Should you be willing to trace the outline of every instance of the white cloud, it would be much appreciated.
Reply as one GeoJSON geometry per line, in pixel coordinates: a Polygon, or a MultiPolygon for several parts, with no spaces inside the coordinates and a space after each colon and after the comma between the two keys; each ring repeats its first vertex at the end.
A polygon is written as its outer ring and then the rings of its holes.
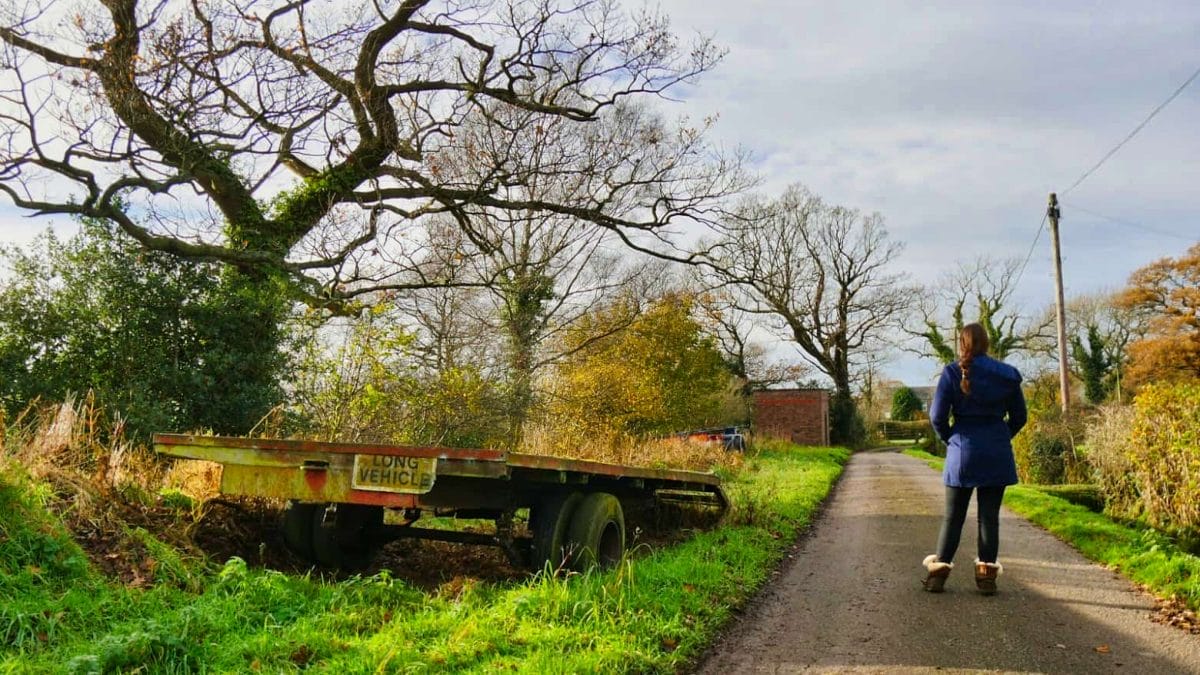
{"type": "MultiPolygon", "coordinates": [[[[899,265],[920,281],[932,281],[959,258],[1025,256],[1030,249],[1050,191],[1062,191],[1113,146],[1200,65],[1200,4],[1192,2],[986,2],[723,2],[719,0],[669,0],[662,4],[678,31],[711,34],[730,50],[727,59],[690,91],[683,106],[695,115],[719,113],[718,138],[753,150],[769,191],[797,180],[832,202],[883,213],[894,236],[908,243],[899,265]]],[[[1200,166],[1200,83],[1196,83],[1064,202],[1062,228],[1067,293],[1121,287],[1132,270],[1200,239],[1200,194],[1196,190],[1200,166]],[[1073,205],[1134,223],[1120,224],[1075,210],[1073,205]]],[[[1042,234],[1018,290],[1020,299],[1032,311],[1052,301],[1048,237],[1042,234]]],[[[893,368],[906,377],[925,377],[929,366],[901,358],[893,368]]]]}

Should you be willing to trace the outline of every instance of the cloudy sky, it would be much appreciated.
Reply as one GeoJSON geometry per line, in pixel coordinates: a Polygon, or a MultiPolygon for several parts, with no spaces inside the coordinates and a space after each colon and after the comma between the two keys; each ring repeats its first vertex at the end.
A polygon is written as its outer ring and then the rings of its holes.
{"type": "MultiPolygon", "coordinates": [[[[1195,81],[1107,163],[1069,194],[1062,194],[1200,67],[1200,3],[1194,1],[928,2],[901,1],[665,0],[662,5],[678,31],[711,34],[729,50],[724,62],[690,91],[678,108],[696,116],[720,114],[716,135],[725,143],[751,149],[768,192],[799,181],[829,201],[883,214],[893,236],[908,245],[899,265],[920,281],[933,281],[959,259],[1027,256],[1039,227],[1049,191],[1061,193],[1065,287],[1068,295],[1122,286],[1131,271],[1157,258],[1176,254],[1200,237],[1200,80],[1195,81]]],[[[1037,308],[1053,302],[1049,237],[1043,232],[1019,285],[1020,301],[1037,308]]],[[[914,383],[928,377],[933,365],[902,357],[891,365],[892,374],[914,383]]]]}
{"type": "MultiPolygon", "coordinates": [[[[696,118],[719,114],[715,137],[724,145],[747,147],[769,193],[799,181],[830,202],[883,213],[892,235],[908,245],[898,265],[920,282],[931,282],[961,259],[1025,256],[1034,242],[1049,191],[1063,192],[1200,67],[1200,1],[967,2],[726,0],[662,0],[678,32],[711,34],[728,49],[728,57],[670,108],[696,118]]],[[[1133,269],[1160,257],[1176,254],[1200,236],[1200,84],[1198,80],[1090,178],[1064,197],[1062,231],[1067,294],[1120,287],[1133,269]]],[[[1053,301],[1048,239],[1043,232],[1020,283],[1019,301],[1037,309],[1053,301]]],[[[32,223],[0,205],[0,241],[27,241],[45,222],[32,223]]],[[[934,365],[902,357],[890,365],[891,374],[916,384],[932,375],[934,365]]]]}

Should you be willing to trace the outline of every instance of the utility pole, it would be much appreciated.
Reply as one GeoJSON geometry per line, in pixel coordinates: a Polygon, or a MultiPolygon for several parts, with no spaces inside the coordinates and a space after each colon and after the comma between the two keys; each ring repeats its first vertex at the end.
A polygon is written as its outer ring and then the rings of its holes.
{"type": "Polygon", "coordinates": [[[1065,417],[1069,414],[1070,400],[1069,377],[1068,371],[1065,309],[1058,223],[1060,215],[1056,193],[1050,193],[1047,214],[1049,220],[1053,251],[1056,297],[1056,310],[1061,403],[1063,416],[1065,417]]]}

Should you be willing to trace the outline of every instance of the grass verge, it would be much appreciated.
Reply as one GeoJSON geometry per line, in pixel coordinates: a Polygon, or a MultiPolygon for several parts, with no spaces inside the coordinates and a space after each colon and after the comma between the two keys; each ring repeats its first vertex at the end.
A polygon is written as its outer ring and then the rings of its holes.
{"type": "MultiPolygon", "coordinates": [[[[1192,610],[1200,610],[1200,558],[1181,550],[1166,536],[1152,529],[1133,527],[1116,522],[1103,514],[1091,511],[1086,506],[1073,503],[1053,490],[1044,490],[1037,486],[1016,485],[1006,490],[1004,503],[1012,510],[1068,543],[1090,559],[1118,571],[1131,580],[1144,586],[1160,597],[1180,600],[1192,610]]],[[[906,454],[923,460],[933,468],[941,470],[945,460],[918,450],[905,450],[906,454]]]]}
{"type": "Polygon", "coordinates": [[[156,582],[144,589],[113,584],[94,571],[45,504],[46,489],[11,467],[0,474],[0,592],[6,599],[0,611],[0,672],[112,672],[133,669],[155,672],[498,672],[674,672],[695,660],[734,611],[762,585],[801,529],[809,523],[849,456],[843,449],[776,447],[746,458],[746,467],[726,482],[734,506],[725,525],[659,551],[643,551],[611,571],[560,578],[539,575],[522,582],[501,584],[463,583],[436,593],[425,593],[386,573],[338,582],[251,568],[236,558],[214,569],[147,545],[156,582]]]}

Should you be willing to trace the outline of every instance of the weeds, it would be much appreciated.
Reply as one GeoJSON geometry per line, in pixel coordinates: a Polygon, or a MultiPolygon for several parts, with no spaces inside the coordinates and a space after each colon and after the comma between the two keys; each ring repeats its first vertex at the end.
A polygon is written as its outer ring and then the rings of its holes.
{"type": "Polygon", "coordinates": [[[559,428],[533,427],[525,432],[519,452],[653,468],[669,468],[708,471],[736,472],[742,466],[743,458],[742,453],[726,451],[721,443],[706,443],[684,438],[642,438],[634,435],[614,432],[607,433],[559,428]]]}
{"type": "MultiPolygon", "coordinates": [[[[71,542],[78,563],[86,568],[89,556],[94,567],[133,585],[148,586],[160,581],[195,588],[203,561],[188,539],[185,516],[169,506],[160,506],[159,491],[169,476],[148,450],[125,441],[122,421],[109,419],[90,395],[56,404],[34,404],[4,426],[4,443],[0,451],[0,469],[10,485],[21,486],[37,509],[58,513],[65,528],[61,537],[42,540],[46,546],[58,546],[60,542],[71,542]]],[[[40,560],[53,561],[54,557],[45,550],[36,553],[40,560]]],[[[168,498],[177,508],[183,493],[168,498]]],[[[189,474],[175,474],[182,484],[189,474]]]]}

